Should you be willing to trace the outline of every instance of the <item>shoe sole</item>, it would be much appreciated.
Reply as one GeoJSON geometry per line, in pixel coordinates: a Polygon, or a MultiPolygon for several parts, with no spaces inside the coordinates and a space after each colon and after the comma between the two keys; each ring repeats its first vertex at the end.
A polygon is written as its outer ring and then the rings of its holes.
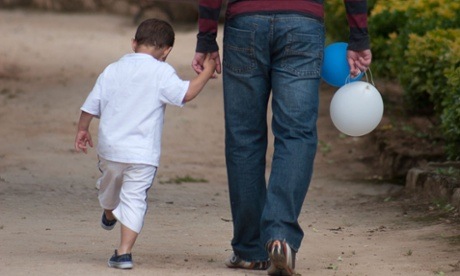
{"type": "Polygon", "coordinates": [[[291,258],[289,249],[285,248],[287,245],[278,241],[273,242],[278,244],[272,244],[272,248],[269,255],[273,266],[277,269],[274,273],[270,273],[270,275],[279,275],[288,276],[295,275],[295,271],[292,269],[288,263],[288,260],[291,258]],[[284,252],[288,252],[288,256],[286,256],[284,252]]]}
{"type": "Polygon", "coordinates": [[[105,218],[105,213],[103,213],[100,224],[102,228],[109,231],[113,229],[116,225],[117,221],[116,219],[112,221],[108,221],[106,217],[105,218]],[[110,225],[108,225],[103,222],[106,221],[109,223],[113,223],[110,225]]]}
{"type": "Polygon", "coordinates": [[[110,231],[111,230],[115,227],[116,224],[114,224],[110,226],[105,225],[102,221],[101,223],[101,227],[106,230],[110,231]]]}
{"type": "Polygon", "coordinates": [[[225,260],[225,265],[229,268],[241,269],[254,270],[267,270],[269,263],[268,261],[254,262],[248,262],[243,260],[238,257],[233,253],[232,254],[229,259],[225,260]]]}
{"type": "Polygon", "coordinates": [[[118,263],[109,261],[108,264],[108,266],[112,268],[126,269],[130,269],[134,266],[133,265],[132,263],[118,263]]]}

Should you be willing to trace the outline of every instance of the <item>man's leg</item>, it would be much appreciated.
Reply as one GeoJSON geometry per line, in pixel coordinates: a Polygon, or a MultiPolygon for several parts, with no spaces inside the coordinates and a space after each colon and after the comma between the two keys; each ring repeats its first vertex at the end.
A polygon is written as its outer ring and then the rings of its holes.
{"type": "Polygon", "coordinates": [[[260,220],[266,197],[266,184],[265,175],[267,140],[267,105],[271,90],[267,67],[261,57],[268,57],[266,47],[268,40],[268,28],[262,26],[270,21],[254,16],[240,16],[227,21],[224,38],[223,80],[224,86],[225,127],[226,133],[225,141],[226,149],[226,159],[230,199],[234,230],[232,245],[235,255],[247,262],[267,261],[268,255],[260,239],[260,220]]]}
{"type": "Polygon", "coordinates": [[[303,232],[298,222],[298,218],[310,183],[317,146],[317,133],[316,124],[319,99],[318,95],[323,47],[323,27],[321,23],[315,20],[295,14],[281,14],[276,16],[273,29],[274,37],[272,52],[273,61],[272,80],[273,93],[272,106],[273,115],[272,128],[275,140],[272,166],[268,186],[267,199],[262,218],[262,240],[266,243],[272,265],[267,272],[271,275],[293,275],[295,267],[295,255],[299,248],[303,237],[303,232]]]}

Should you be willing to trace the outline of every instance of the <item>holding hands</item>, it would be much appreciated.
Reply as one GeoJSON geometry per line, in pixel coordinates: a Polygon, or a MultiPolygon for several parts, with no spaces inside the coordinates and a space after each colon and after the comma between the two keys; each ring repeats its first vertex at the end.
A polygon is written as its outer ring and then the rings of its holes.
{"type": "Polygon", "coordinates": [[[205,68],[207,67],[214,66],[213,74],[212,76],[213,78],[217,77],[215,73],[220,74],[221,72],[221,67],[220,56],[218,51],[215,51],[217,52],[207,53],[202,53],[196,52],[194,57],[192,61],[192,67],[194,71],[198,74],[202,73],[205,68]],[[211,60],[212,62],[214,64],[211,64],[211,60]]]}

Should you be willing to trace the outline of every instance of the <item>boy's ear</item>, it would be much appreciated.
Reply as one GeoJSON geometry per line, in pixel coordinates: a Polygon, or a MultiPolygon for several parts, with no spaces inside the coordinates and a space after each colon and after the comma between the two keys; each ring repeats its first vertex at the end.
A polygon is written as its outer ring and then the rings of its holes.
{"type": "Polygon", "coordinates": [[[162,55],[161,59],[164,60],[165,60],[171,51],[172,49],[172,45],[171,47],[165,48],[162,55]]]}
{"type": "Polygon", "coordinates": [[[131,42],[132,46],[132,49],[135,53],[136,51],[137,45],[137,41],[133,38],[131,42]]]}

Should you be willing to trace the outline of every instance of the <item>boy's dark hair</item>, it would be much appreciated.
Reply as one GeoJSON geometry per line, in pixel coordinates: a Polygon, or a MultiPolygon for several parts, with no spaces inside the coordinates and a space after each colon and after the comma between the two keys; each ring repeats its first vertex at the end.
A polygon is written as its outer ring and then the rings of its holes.
{"type": "Polygon", "coordinates": [[[134,40],[139,44],[154,46],[159,48],[168,47],[172,47],[174,43],[175,38],[175,34],[173,29],[171,25],[167,22],[162,20],[152,18],[144,21],[138,26],[135,36],[134,40]]]}

